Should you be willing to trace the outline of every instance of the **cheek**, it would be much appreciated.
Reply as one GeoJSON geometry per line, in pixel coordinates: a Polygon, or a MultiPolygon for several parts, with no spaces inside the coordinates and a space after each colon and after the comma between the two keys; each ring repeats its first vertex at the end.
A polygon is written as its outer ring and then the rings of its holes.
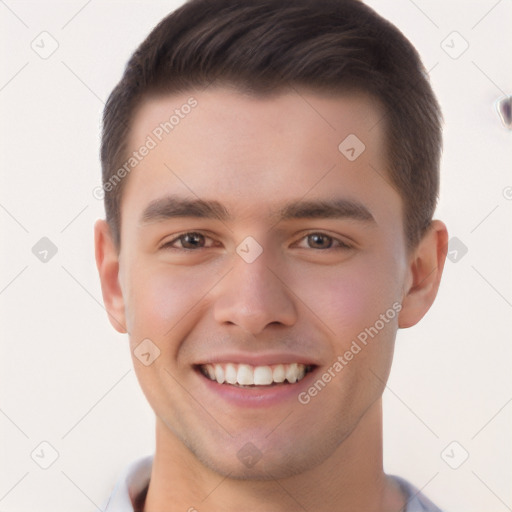
{"type": "Polygon", "coordinates": [[[162,264],[147,264],[135,265],[131,272],[131,279],[128,291],[127,310],[127,319],[134,343],[140,336],[162,341],[162,347],[168,346],[168,339],[176,337],[177,333],[182,333],[188,323],[194,319],[201,308],[201,302],[211,285],[210,280],[214,279],[214,273],[209,272],[207,276],[195,270],[182,267],[176,268],[162,264]]]}
{"type": "Polygon", "coordinates": [[[180,306],[179,295],[179,290],[175,282],[173,287],[170,280],[161,275],[153,275],[147,272],[133,273],[126,306],[127,312],[127,321],[134,343],[141,336],[152,339],[161,337],[165,331],[171,328],[170,322],[172,315],[176,313],[180,306]]]}
{"type": "MultiPolygon", "coordinates": [[[[385,336],[395,330],[396,323],[393,305],[400,297],[399,291],[400,287],[398,272],[392,261],[386,262],[381,259],[368,257],[362,257],[336,270],[330,269],[320,273],[311,273],[307,279],[302,281],[303,291],[300,295],[307,298],[306,303],[329,329],[331,334],[339,341],[337,349],[342,349],[345,344],[349,344],[361,333],[372,326],[391,309],[386,318],[386,322],[381,334],[385,336]]],[[[380,321],[378,327],[382,326],[380,321]]]]}
{"type": "Polygon", "coordinates": [[[328,276],[318,276],[308,284],[310,288],[315,283],[315,293],[310,295],[308,304],[324,324],[320,326],[330,343],[333,360],[327,363],[335,375],[329,388],[332,397],[327,401],[333,408],[342,407],[346,410],[352,409],[360,413],[381,394],[391,367],[395,337],[398,325],[399,293],[399,286],[397,274],[392,264],[362,258],[334,273],[331,268],[328,276]]]}

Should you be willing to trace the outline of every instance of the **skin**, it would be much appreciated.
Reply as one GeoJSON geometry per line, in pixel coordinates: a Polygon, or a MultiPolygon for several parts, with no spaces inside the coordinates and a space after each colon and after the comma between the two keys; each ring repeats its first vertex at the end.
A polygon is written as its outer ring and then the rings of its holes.
{"type": "Polygon", "coordinates": [[[132,352],[147,337],[160,349],[160,356],[148,367],[133,357],[137,378],[156,416],[156,449],[145,512],[183,511],[195,507],[200,511],[260,511],[331,510],[398,511],[404,507],[404,496],[382,469],[382,420],[381,397],[390,370],[397,329],[417,324],[435,299],[444,263],[447,232],[443,223],[435,220],[417,247],[406,250],[401,197],[386,177],[383,111],[376,102],[361,94],[331,96],[310,91],[287,91],[271,97],[253,97],[228,88],[211,86],[207,89],[146,100],[135,116],[129,147],[138,149],[154,129],[193,95],[199,104],[129,173],[121,207],[121,248],[114,246],[106,221],[100,220],[95,225],[96,255],[104,301],[114,328],[129,335],[132,352]],[[210,390],[194,366],[218,355],[262,355],[285,354],[291,362],[302,358],[314,363],[317,378],[327,371],[359,335],[397,302],[402,309],[308,404],[300,404],[296,394],[309,388],[297,383],[297,393],[272,405],[243,407],[210,390]],[[150,202],[167,196],[218,201],[231,216],[227,219],[179,217],[140,219],[150,202]],[[326,201],[339,198],[359,203],[371,213],[372,219],[311,217],[279,220],[278,211],[293,201],[326,201]],[[367,149],[352,163],[337,148],[348,134],[356,134],[367,149]],[[253,263],[246,263],[235,250],[248,235],[254,238],[264,251],[253,263]],[[250,441],[262,456],[252,468],[243,464],[236,453],[250,441]],[[202,233],[187,250],[177,237],[188,232],[202,233]]]}

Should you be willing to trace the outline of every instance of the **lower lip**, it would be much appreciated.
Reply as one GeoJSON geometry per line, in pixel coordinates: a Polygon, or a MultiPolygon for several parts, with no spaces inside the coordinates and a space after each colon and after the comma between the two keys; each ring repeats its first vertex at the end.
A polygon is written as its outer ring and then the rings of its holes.
{"type": "Polygon", "coordinates": [[[318,367],[309,372],[298,382],[294,384],[283,384],[271,386],[239,387],[227,384],[220,384],[203,375],[201,371],[197,369],[197,374],[208,390],[225,400],[232,403],[237,406],[253,408],[270,406],[280,404],[285,401],[294,400],[298,402],[298,395],[309,387],[314,379],[318,367]]]}

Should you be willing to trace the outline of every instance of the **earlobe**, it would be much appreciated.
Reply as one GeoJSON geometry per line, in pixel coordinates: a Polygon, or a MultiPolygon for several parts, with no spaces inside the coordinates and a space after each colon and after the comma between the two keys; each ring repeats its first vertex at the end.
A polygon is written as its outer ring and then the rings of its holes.
{"type": "Polygon", "coordinates": [[[399,328],[409,328],[419,322],[429,309],[434,301],[438,291],[447,253],[448,235],[446,227],[441,221],[434,220],[411,256],[409,267],[409,282],[402,301],[402,309],[399,316],[399,328]]]}
{"type": "Polygon", "coordinates": [[[111,235],[109,226],[105,220],[98,220],[95,224],[94,230],[95,234],[95,256],[101,284],[103,299],[111,324],[118,332],[123,333],[127,332],[124,300],[119,282],[119,257],[117,249],[111,235]]]}

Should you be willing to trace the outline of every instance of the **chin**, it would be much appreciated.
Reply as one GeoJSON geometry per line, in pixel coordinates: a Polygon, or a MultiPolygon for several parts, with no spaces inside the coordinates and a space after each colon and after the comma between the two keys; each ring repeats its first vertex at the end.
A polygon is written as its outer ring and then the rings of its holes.
{"type": "Polygon", "coordinates": [[[212,471],[222,476],[237,480],[264,481],[290,478],[311,470],[325,462],[334,452],[341,441],[330,443],[325,442],[326,437],[334,440],[335,436],[317,436],[317,442],[312,437],[298,439],[294,439],[289,436],[284,440],[277,438],[273,440],[264,436],[244,435],[237,438],[228,438],[225,442],[209,443],[207,447],[201,443],[196,444],[188,440],[186,445],[200,463],[212,471]],[[210,448],[216,446],[215,452],[210,448]]]}

